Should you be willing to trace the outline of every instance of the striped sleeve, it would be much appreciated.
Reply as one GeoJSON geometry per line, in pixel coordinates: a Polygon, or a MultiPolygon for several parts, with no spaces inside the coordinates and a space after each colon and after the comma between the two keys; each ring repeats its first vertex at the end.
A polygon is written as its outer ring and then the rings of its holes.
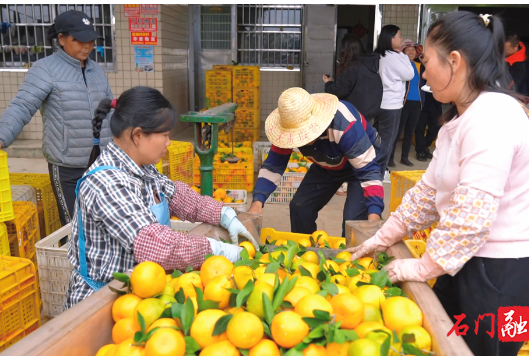
{"type": "Polygon", "coordinates": [[[264,162],[258,176],[256,185],[253,191],[253,197],[254,201],[259,201],[264,204],[268,198],[276,189],[279,184],[283,174],[287,167],[293,149],[283,149],[272,145],[267,158],[264,162]]]}
{"type": "Polygon", "coordinates": [[[369,214],[376,214],[381,215],[384,208],[384,192],[383,188],[380,168],[377,162],[376,153],[372,143],[364,128],[362,121],[365,121],[360,113],[352,106],[348,106],[340,102],[333,126],[334,140],[338,145],[352,166],[353,171],[360,182],[363,189],[369,214]],[[340,124],[342,122],[347,125],[340,124]]]}

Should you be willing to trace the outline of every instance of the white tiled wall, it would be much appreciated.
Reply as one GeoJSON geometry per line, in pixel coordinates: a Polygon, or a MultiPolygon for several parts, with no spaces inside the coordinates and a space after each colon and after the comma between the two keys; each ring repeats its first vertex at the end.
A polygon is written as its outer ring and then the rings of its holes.
{"type": "Polygon", "coordinates": [[[410,39],[414,41],[418,41],[417,31],[418,25],[419,10],[420,4],[408,5],[395,4],[391,5],[384,4],[383,7],[382,18],[383,16],[383,25],[392,24],[397,25],[401,30],[404,39],[410,39]]]}
{"type": "MultiPolygon", "coordinates": [[[[158,45],[154,46],[154,63],[155,71],[150,73],[139,73],[135,71],[133,47],[130,43],[130,34],[128,22],[128,18],[124,16],[122,3],[114,5],[116,21],[115,27],[116,33],[117,72],[107,74],[114,97],[118,96],[130,87],[142,85],[156,88],[162,92],[176,108],[179,113],[188,112],[188,89],[187,62],[188,58],[187,23],[187,5],[159,5],[159,14],[155,16],[147,15],[142,17],[157,17],[159,29],[158,34],[158,45]]],[[[11,100],[16,94],[19,86],[22,82],[26,73],[16,72],[0,72],[0,115],[8,105],[11,100]]],[[[42,139],[42,119],[38,111],[29,124],[23,130],[17,139],[42,139]]],[[[175,132],[181,130],[180,123],[175,132]]]]}

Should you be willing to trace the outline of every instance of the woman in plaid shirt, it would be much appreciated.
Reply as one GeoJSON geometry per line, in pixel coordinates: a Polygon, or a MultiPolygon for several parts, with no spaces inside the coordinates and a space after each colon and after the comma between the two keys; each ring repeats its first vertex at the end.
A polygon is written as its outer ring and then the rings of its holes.
{"type": "Polygon", "coordinates": [[[222,255],[234,262],[240,259],[241,248],[237,246],[239,234],[257,245],[255,240],[237,218],[235,211],[210,197],[199,195],[182,182],[174,182],[157,171],[154,165],[163,157],[170,142],[169,132],[177,120],[176,111],[165,97],[157,90],[146,87],[136,87],[123,93],[118,100],[102,100],[93,119],[94,133],[94,145],[87,172],[77,185],[77,198],[68,255],[73,267],[65,305],[66,310],[84,299],[111,281],[113,272],[124,272],[145,261],[153,261],[168,270],[200,267],[206,254],[222,255]],[[203,222],[222,226],[228,230],[233,244],[226,244],[206,237],[173,232],[170,227],[170,215],[192,222],[203,222]],[[114,107],[110,123],[114,139],[100,156],[98,142],[102,122],[114,107]]]}

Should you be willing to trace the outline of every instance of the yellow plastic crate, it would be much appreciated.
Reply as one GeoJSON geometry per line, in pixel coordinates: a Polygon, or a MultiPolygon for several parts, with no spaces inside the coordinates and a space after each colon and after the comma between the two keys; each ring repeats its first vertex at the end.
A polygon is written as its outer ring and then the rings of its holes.
{"type": "MultiPolygon", "coordinates": [[[[303,239],[309,239],[310,235],[306,234],[295,233],[287,232],[276,231],[275,229],[271,228],[262,228],[260,238],[263,243],[267,242],[265,241],[271,242],[275,240],[291,240],[297,243],[303,239]]],[[[332,242],[339,240],[345,241],[345,238],[341,237],[329,237],[329,240],[332,242]]],[[[313,239],[316,240],[316,238],[313,239]]]]}
{"type": "Polygon", "coordinates": [[[518,356],[529,356],[529,342],[524,342],[524,344],[520,350],[518,354],[518,356]]]}
{"type": "Polygon", "coordinates": [[[233,102],[237,104],[239,109],[245,108],[248,109],[260,109],[260,96],[261,92],[259,87],[234,87],[233,92],[233,102]]]}
{"type": "MultiPolygon", "coordinates": [[[[422,240],[405,240],[404,242],[408,248],[413,257],[418,259],[422,257],[426,250],[426,244],[427,243],[422,240]]],[[[435,277],[434,279],[430,280],[427,282],[432,288],[436,281],[435,277]]]]}
{"type": "Polygon", "coordinates": [[[14,214],[12,204],[12,198],[10,178],[8,168],[7,153],[1,150],[0,151],[0,222],[2,222],[13,219],[15,215],[14,214]]]}
{"type": "Polygon", "coordinates": [[[5,224],[0,222],[0,255],[6,256],[10,256],[9,237],[6,225],[5,224]]]}
{"type": "Polygon", "coordinates": [[[413,187],[422,177],[425,171],[392,171],[391,174],[391,195],[389,211],[394,212],[401,203],[402,199],[407,191],[413,187]]]}
{"type": "Polygon", "coordinates": [[[260,79],[260,66],[237,66],[232,68],[233,83],[233,87],[260,87],[261,84],[260,79]]]}
{"type": "Polygon", "coordinates": [[[6,256],[0,256],[0,350],[3,350],[10,346],[39,327],[41,323],[38,302],[36,275],[36,270],[32,262],[28,259],[18,258],[6,256]]]}
{"type": "Polygon", "coordinates": [[[260,129],[244,129],[234,128],[231,133],[226,134],[223,132],[219,134],[219,140],[226,141],[231,141],[232,139],[237,142],[252,142],[259,141],[260,137],[260,129]]]}
{"type": "Polygon", "coordinates": [[[206,106],[208,109],[211,108],[227,103],[229,103],[233,102],[232,99],[232,92],[231,90],[223,91],[214,90],[212,91],[206,90],[206,106]]]}
{"type": "Polygon", "coordinates": [[[248,129],[260,129],[260,109],[239,109],[235,111],[236,119],[235,128],[248,129]]]}
{"type": "Polygon", "coordinates": [[[191,186],[193,182],[193,167],[192,163],[194,151],[193,148],[193,144],[189,142],[171,141],[171,145],[167,148],[167,152],[162,161],[163,174],[170,178],[173,181],[181,181],[191,186]]]}
{"type": "Polygon", "coordinates": [[[206,73],[206,91],[215,91],[219,90],[224,91],[232,91],[232,75],[231,71],[207,70],[206,73]]]}
{"type": "MultiPolygon", "coordinates": [[[[235,142],[233,143],[233,147],[234,149],[241,148],[252,148],[253,146],[252,141],[243,141],[241,142],[235,142]]],[[[224,139],[219,139],[218,142],[218,148],[221,149],[227,148],[231,149],[232,147],[232,142],[224,139]]]]}
{"type": "MultiPolygon", "coordinates": [[[[239,155],[239,157],[247,161],[234,164],[226,163],[219,163],[220,155],[216,155],[215,158],[213,174],[213,183],[216,187],[227,189],[252,191],[254,186],[254,163],[253,154],[248,155],[239,155]]],[[[197,155],[195,156],[194,165],[194,181],[195,185],[200,185],[200,162],[197,155]]]]}
{"type": "Polygon", "coordinates": [[[235,65],[213,65],[213,70],[229,71],[231,72],[234,66],[235,65]]]}
{"type": "Polygon", "coordinates": [[[35,189],[37,202],[38,213],[44,216],[45,232],[41,233],[42,238],[49,235],[62,227],[60,220],[58,209],[58,205],[53,190],[49,174],[22,174],[12,173],[10,176],[11,185],[30,185],[35,189]]]}
{"type": "Polygon", "coordinates": [[[36,253],[35,245],[40,239],[38,215],[37,214],[37,208],[32,202],[14,202],[13,206],[16,218],[10,221],[5,222],[9,239],[9,250],[12,257],[20,257],[30,259],[36,253]]]}
{"type": "MultiPolygon", "coordinates": [[[[238,156],[239,155],[253,155],[253,149],[250,147],[240,147],[238,148],[234,147],[233,149],[233,153],[238,156]]],[[[218,154],[228,154],[232,153],[232,148],[230,147],[228,148],[218,148],[217,153],[218,154]]]]}

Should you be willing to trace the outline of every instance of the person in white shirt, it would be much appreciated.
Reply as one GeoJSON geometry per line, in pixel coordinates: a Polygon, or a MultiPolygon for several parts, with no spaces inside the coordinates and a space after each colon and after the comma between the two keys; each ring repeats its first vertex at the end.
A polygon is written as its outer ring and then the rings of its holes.
{"type": "MultiPolygon", "coordinates": [[[[401,52],[401,48],[403,39],[400,29],[394,25],[387,25],[382,28],[375,52],[380,54],[379,72],[383,86],[383,96],[380,110],[376,116],[374,122],[374,126],[381,137],[384,147],[389,155],[396,139],[400,120],[400,116],[404,101],[405,91],[405,84],[413,78],[415,73],[407,55],[401,52]]],[[[387,156],[385,169],[389,160],[389,156],[387,156]]]]}

